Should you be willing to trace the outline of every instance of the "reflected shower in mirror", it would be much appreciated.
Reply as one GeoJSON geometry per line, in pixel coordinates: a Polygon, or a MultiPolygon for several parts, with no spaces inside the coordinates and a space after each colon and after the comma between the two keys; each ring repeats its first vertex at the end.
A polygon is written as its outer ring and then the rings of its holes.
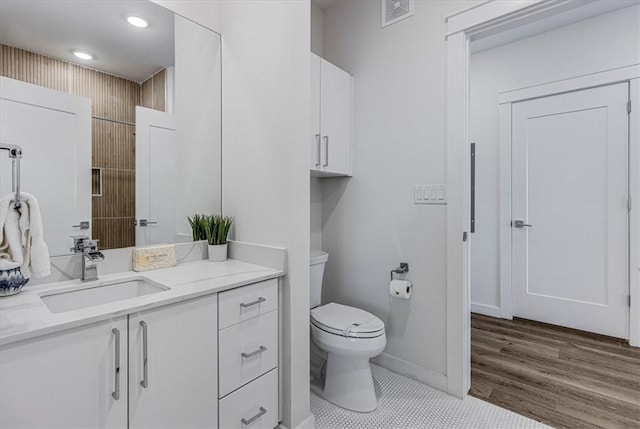
{"type": "MultiPolygon", "coordinates": [[[[22,160],[22,189],[38,198],[43,216],[46,240],[52,255],[69,254],[73,235],[86,235],[98,240],[101,249],[190,241],[191,233],[186,217],[194,213],[219,213],[221,205],[221,69],[220,36],[151,2],[133,1],[21,1],[3,0],[0,4],[0,143],[21,145],[24,152],[22,160]]],[[[11,192],[11,164],[4,156],[0,161],[0,197],[11,192]]]]}

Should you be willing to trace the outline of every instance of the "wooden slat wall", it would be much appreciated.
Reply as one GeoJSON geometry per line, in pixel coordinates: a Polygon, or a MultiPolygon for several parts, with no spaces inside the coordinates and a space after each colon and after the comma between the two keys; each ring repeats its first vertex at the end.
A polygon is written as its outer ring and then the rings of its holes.
{"type": "Polygon", "coordinates": [[[71,64],[51,58],[43,56],[19,49],[4,45],[0,45],[0,75],[10,78],[56,90],[64,92],[69,92],[69,69],[71,64]]]}
{"type": "MultiPolygon", "coordinates": [[[[103,169],[102,180],[102,196],[92,196],[92,207],[93,238],[100,240],[100,248],[105,249],[135,246],[135,126],[111,121],[135,123],[135,106],[140,104],[142,89],[140,84],[115,76],[4,45],[0,45],[0,75],[56,90],[90,98],[92,102],[92,167],[103,169]]],[[[159,84],[154,85],[154,78],[149,78],[150,94],[153,101],[153,91],[159,84]]],[[[164,110],[164,72],[162,76],[162,110],[164,110]]],[[[98,183],[92,183],[93,187],[97,187],[98,183]]]]}
{"type": "Polygon", "coordinates": [[[166,70],[165,68],[142,83],[141,98],[141,106],[161,111],[165,111],[165,92],[166,70]]]}

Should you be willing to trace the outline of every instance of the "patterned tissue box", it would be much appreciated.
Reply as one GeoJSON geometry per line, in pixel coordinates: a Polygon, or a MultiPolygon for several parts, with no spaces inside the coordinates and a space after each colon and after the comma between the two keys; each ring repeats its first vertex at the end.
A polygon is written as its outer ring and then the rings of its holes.
{"type": "Polygon", "coordinates": [[[137,272],[146,271],[164,268],[173,267],[177,265],[177,249],[174,243],[171,245],[162,245],[138,248],[133,249],[132,259],[133,270],[137,272]]]}

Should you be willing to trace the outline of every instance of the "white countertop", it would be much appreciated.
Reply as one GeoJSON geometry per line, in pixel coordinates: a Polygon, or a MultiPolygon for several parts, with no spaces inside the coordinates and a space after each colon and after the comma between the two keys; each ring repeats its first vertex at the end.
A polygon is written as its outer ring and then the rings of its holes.
{"type": "Polygon", "coordinates": [[[176,267],[139,273],[131,271],[103,276],[98,281],[86,282],[75,280],[31,286],[27,284],[19,294],[0,298],[0,346],[34,337],[128,314],[242,286],[284,275],[283,271],[236,260],[214,263],[203,260],[183,264],[176,267]],[[156,293],[61,313],[51,313],[39,296],[57,290],[67,290],[76,286],[79,290],[99,283],[142,278],[170,288],[169,290],[156,293]]]}

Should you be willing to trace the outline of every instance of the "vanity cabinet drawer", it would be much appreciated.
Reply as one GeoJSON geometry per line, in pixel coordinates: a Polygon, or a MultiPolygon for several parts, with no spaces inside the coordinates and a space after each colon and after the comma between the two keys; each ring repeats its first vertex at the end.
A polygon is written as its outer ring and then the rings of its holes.
{"type": "Polygon", "coordinates": [[[278,350],[278,311],[273,311],[263,315],[229,327],[219,332],[219,396],[222,397],[271,370],[277,366],[278,350]]]}
{"type": "Polygon", "coordinates": [[[223,329],[227,327],[272,311],[278,308],[278,283],[277,279],[271,279],[257,284],[241,287],[228,291],[219,294],[219,329],[223,329]]]}
{"type": "Polygon", "coordinates": [[[219,401],[219,427],[225,429],[274,429],[278,424],[278,370],[274,369],[258,379],[236,391],[219,401]]]}

